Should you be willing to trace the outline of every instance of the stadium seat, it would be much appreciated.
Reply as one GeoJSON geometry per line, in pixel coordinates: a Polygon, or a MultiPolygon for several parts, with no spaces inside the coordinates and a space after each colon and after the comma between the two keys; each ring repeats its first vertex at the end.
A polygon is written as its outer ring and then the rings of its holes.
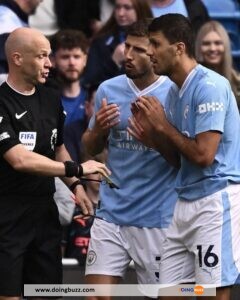
{"type": "Polygon", "coordinates": [[[238,2],[235,0],[223,0],[219,1],[213,0],[202,0],[206,7],[210,15],[213,13],[222,12],[234,12],[236,9],[237,4],[238,6],[238,2]]]}

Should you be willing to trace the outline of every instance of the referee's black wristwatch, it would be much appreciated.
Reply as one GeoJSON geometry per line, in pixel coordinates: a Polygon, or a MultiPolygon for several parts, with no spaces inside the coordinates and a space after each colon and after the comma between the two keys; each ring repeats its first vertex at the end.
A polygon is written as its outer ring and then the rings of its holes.
{"type": "MultiPolygon", "coordinates": [[[[82,164],[78,165],[76,162],[72,161],[66,161],[64,162],[65,170],[65,176],[68,177],[81,177],[83,174],[83,169],[81,165],[82,164]]],[[[69,189],[73,192],[77,185],[82,185],[81,181],[79,179],[75,181],[69,186],[69,189]]]]}
{"type": "Polygon", "coordinates": [[[65,176],[68,177],[72,177],[76,176],[77,177],[81,177],[83,174],[83,166],[82,168],[81,163],[79,166],[76,162],[72,161],[66,161],[64,162],[65,170],[65,176]]]}
{"type": "Polygon", "coordinates": [[[79,180],[77,180],[73,182],[69,187],[69,190],[70,188],[71,192],[74,192],[74,188],[75,189],[77,185],[82,185],[81,181],[79,180]]]}

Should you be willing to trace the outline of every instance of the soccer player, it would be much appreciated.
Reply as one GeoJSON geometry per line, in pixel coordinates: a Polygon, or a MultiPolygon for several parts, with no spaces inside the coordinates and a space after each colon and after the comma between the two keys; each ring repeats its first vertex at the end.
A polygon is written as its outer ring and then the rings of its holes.
{"type": "MultiPolygon", "coordinates": [[[[112,180],[120,189],[111,189],[105,185],[100,186],[100,206],[96,213],[99,218],[94,220],[86,264],[86,281],[90,284],[116,284],[125,273],[131,260],[134,261],[138,282],[144,284],[154,284],[158,283],[161,248],[166,235],[166,231],[171,221],[177,195],[174,191],[174,183],[177,170],[169,165],[159,153],[132,138],[127,131],[128,119],[131,115],[131,110],[136,105],[135,100],[141,95],[154,95],[160,98],[164,102],[172,82],[166,76],[155,76],[147,51],[149,44],[147,22],[137,22],[128,30],[125,46],[125,61],[126,75],[121,75],[106,81],[100,85],[96,97],[95,113],[90,122],[89,128],[83,136],[83,142],[92,156],[103,150],[106,145],[108,152],[107,165],[112,169],[112,180]]],[[[157,293],[148,296],[156,297],[157,293]]],[[[96,297],[89,297],[89,299],[96,299],[96,297]]],[[[110,299],[110,297],[104,297],[103,299],[110,299]]]]}
{"type": "Polygon", "coordinates": [[[138,111],[132,119],[129,131],[132,135],[144,143],[152,143],[165,157],[172,164],[180,167],[176,183],[176,187],[179,199],[175,208],[173,220],[168,232],[167,239],[163,246],[163,253],[160,266],[160,283],[174,284],[192,282],[200,284],[214,284],[217,288],[217,295],[215,299],[222,300],[230,299],[230,286],[234,284],[240,270],[240,224],[239,220],[240,210],[240,203],[239,199],[240,191],[240,123],[237,105],[228,80],[216,73],[198,64],[194,56],[194,40],[192,28],[188,20],[180,14],[168,14],[153,20],[149,27],[150,46],[148,52],[156,74],[168,75],[175,83],[171,89],[164,108],[155,97],[141,97],[138,102],[138,111]]]}
{"type": "Polygon", "coordinates": [[[93,213],[91,203],[84,202],[79,195],[79,180],[75,177],[85,174],[100,172],[104,176],[108,175],[109,171],[103,164],[93,161],[89,161],[80,165],[72,161],[63,143],[63,132],[64,114],[59,97],[51,90],[46,88],[41,84],[45,83],[51,66],[49,55],[51,50],[49,42],[39,31],[27,28],[20,28],[13,31],[6,41],[5,48],[9,66],[9,74],[6,82],[1,85],[0,90],[0,264],[1,268],[0,277],[0,299],[20,299],[24,284],[60,284],[62,279],[61,254],[60,249],[61,229],[59,221],[57,208],[53,200],[54,186],[54,176],[61,176],[63,180],[75,194],[76,200],[85,213],[93,213]]]}

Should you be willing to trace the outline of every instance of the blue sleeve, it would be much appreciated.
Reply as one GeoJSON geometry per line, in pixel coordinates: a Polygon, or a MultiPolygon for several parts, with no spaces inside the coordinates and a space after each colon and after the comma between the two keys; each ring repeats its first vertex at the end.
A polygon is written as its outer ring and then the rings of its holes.
{"type": "Polygon", "coordinates": [[[229,103],[232,97],[231,89],[227,81],[223,80],[218,82],[214,82],[208,81],[203,80],[198,86],[194,94],[195,108],[196,119],[195,126],[195,133],[196,135],[203,132],[210,131],[218,131],[223,133],[224,129],[224,124],[226,113],[228,109],[229,103]]]}

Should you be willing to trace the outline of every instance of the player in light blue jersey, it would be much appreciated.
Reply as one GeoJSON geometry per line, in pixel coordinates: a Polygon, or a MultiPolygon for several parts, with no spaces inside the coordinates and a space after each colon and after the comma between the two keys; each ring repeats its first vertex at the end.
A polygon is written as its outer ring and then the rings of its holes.
{"type": "Polygon", "coordinates": [[[100,192],[100,207],[97,211],[97,216],[104,220],[95,219],[91,233],[91,237],[86,266],[87,282],[92,284],[101,283],[117,283],[124,274],[131,260],[134,261],[139,283],[150,284],[158,283],[159,272],[158,272],[161,255],[161,246],[165,237],[165,233],[171,221],[175,204],[177,198],[174,188],[177,169],[173,167],[156,151],[140,143],[127,132],[128,120],[139,96],[144,95],[150,95],[160,97],[163,105],[172,83],[166,76],[158,76],[153,73],[152,65],[147,52],[149,42],[147,34],[147,24],[143,22],[138,22],[129,29],[125,45],[125,62],[126,74],[108,80],[101,84],[96,94],[95,113],[90,122],[89,128],[83,138],[88,151],[93,155],[99,152],[106,146],[108,150],[107,166],[112,170],[111,179],[120,189],[112,189],[105,185],[101,185],[100,192]]]}
{"type": "Polygon", "coordinates": [[[173,220],[163,246],[163,253],[160,266],[160,283],[171,284],[194,282],[201,284],[214,284],[217,288],[217,294],[215,299],[222,300],[230,299],[230,286],[235,283],[240,269],[240,220],[240,120],[237,105],[229,83],[224,77],[196,63],[194,52],[194,39],[190,23],[185,17],[179,14],[169,14],[153,20],[149,27],[150,46],[148,52],[156,74],[168,75],[175,83],[171,88],[164,108],[154,96],[140,97],[138,104],[138,108],[130,122],[131,126],[128,130],[134,137],[146,144],[152,144],[154,148],[159,150],[169,162],[180,168],[176,182],[176,188],[179,198],[175,208],[173,220]]]}

